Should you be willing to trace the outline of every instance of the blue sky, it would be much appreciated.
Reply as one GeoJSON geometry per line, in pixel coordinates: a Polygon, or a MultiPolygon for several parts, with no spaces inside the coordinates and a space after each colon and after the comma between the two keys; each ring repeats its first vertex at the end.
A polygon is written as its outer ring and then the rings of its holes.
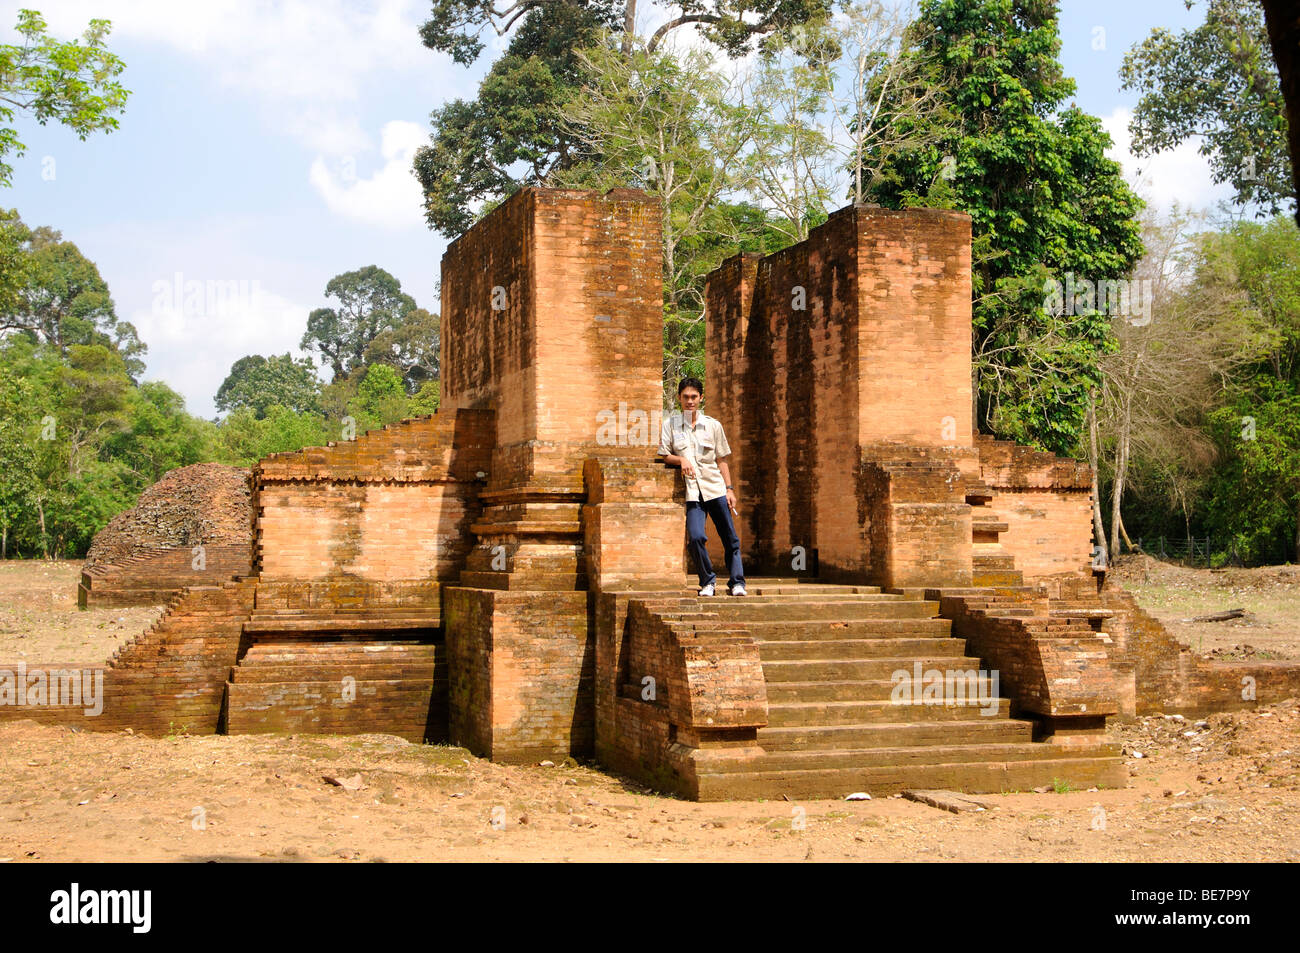
{"type": "MultiPolygon", "coordinates": [[[[213,416],[212,397],[234,361],[246,354],[296,352],[309,311],[324,304],[324,285],[336,273],[375,263],[393,273],[422,306],[438,310],[434,291],[445,240],[425,227],[409,155],[428,135],[428,112],[450,99],[472,95],[492,52],[469,70],[422,46],[416,30],[429,11],[429,0],[205,0],[194,4],[167,0],[0,1],[0,34],[10,43],[19,7],[41,8],[56,36],[71,37],[94,16],[113,21],[110,47],[128,63],[122,81],[132,93],[118,131],[82,142],[62,128],[21,121],[18,132],[28,148],[0,205],[17,208],[29,225],[53,225],[95,262],[109,284],[120,316],[135,323],[149,349],[147,378],[164,380],[183,394],[192,413],[213,416]],[[194,283],[242,289],[230,299],[184,300],[194,283]]],[[[1102,118],[1118,142],[1115,152],[1143,193],[1159,205],[1209,206],[1228,193],[1211,185],[1207,166],[1190,145],[1168,155],[1136,164],[1127,154],[1125,123],[1136,98],[1119,90],[1118,69],[1124,52],[1157,25],[1180,29],[1200,21],[1202,4],[1187,12],[1182,0],[1066,0],[1061,5],[1062,63],[1078,84],[1077,105],[1102,118]]]]}

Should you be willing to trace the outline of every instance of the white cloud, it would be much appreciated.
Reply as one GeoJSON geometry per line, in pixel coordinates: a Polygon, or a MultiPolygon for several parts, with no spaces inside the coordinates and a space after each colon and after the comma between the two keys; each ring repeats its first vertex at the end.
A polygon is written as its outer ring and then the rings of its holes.
{"type": "Polygon", "coordinates": [[[82,32],[90,18],[109,18],[114,28],[108,45],[116,38],[163,44],[193,60],[196,66],[210,72],[221,86],[252,95],[271,124],[290,133],[315,150],[339,156],[372,147],[348,109],[355,110],[368,77],[431,68],[437,55],[422,47],[417,28],[428,5],[417,0],[279,0],[205,0],[178,4],[175,0],[63,0],[45,15],[52,32],[63,37],[82,32]]]}
{"type": "Polygon", "coordinates": [[[1160,209],[1169,209],[1175,202],[1187,209],[1206,209],[1233,195],[1232,189],[1225,184],[1214,184],[1207,158],[1198,153],[1199,140],[1188,141],[1171,150],[1148,157],[1135,157],[1131,151],[1131,139],[1128,127],[1133,113],[1128,107],[1119,107],[1100,121],[1115,143],[1106,154],[1121,163],[1126,179],[1148,203],[1160,209]]]}
{"type": "Polygon", "coordinates": [[[165,380],[185,394],[190,412],[209,417],[216,412],[211,400],[235,361],[253,352],[268,355],[289,352],[301,357],[298,346],[307,322],[308,309],[277,293],[262,289],[257,281],[229,282],[195,279],[180,273],[155,283],[152,307],[134,311],[128,316],[150,348],[145,378],[165,380]]]}
{"type": "Polygon", "coordinates": [[[384,164],[372,177],[356,178],[355,158],[346,156],[335,171],[323,156],[317,156],[310,168],[309,181],[318,191],[331,211],[350,220],[387,228],[423,228],[421,189],[412,172],[412,161],[415,151],[428,138],[425,129],[412,121],[393,120],[384,125],[381,136],[381,148],[384,164]]]}

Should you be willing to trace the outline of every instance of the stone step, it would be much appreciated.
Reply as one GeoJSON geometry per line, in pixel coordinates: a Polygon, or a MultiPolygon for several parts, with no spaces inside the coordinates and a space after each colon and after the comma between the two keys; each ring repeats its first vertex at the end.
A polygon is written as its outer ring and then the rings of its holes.
{"type": "Polygon", "coordinates": [[[999,554],[975,551],[972,557],[973,570],[978,573],[985,573],[995,571],[1015,571],[1015,558],[1008,554],[999,554]]]}
{"type": "Polygon", "coordinates": [[[839,584],[786,582],[770,583],[755,582],[750,580],[745,584],[750,595],[778,595],[793,594],[797,595],[818,593],[825,594],[877,594],[881,592],[881,588],[876,586],[839,584]]]}
{"type": "Polygon", "coordinates": [[[819,586],[815,591],[806,591],[813,587],[805,587],[805,591],[770,593],[747,587],[748,595],[743,597],[729,596],[725,579],[719,578],[715,585],[717,595],[710,597],[699,596],[697,586],[682,592],[679,597],[710,604],[714,600],[743,602],[747,604],[778,604],[825,603],[896,602],[900,600],[899,596],[874,589],[870,591],[823,592],[819,586]]]}
{"type": "Polygon", "coordinates": [[[749,595],[728,595],[724,581],[716,585],[717,595],[698,595],[694,589],[680,594],[680,598],[692,599],[697,606],[711,606],[734,602],[749,606],[775,606],[806,605],[810,603],[826,603],[830,605],[857,605],[861,603],[892,603],[905,601],[900,596],[892,593],[871,592],[865,593],[833,593],[813,592],[791,593],[759,593],[749,589],[749,595]]]}
{"type": "Polygon", "coordinates": [[[349,662],[360,664],[374,664],[397,661],[430,661],[444,658],[445,650],[442,645],[416,642],[406,644],[392,643],[340,642],[314,643],[303,642],[296,646],[292,643],[259,643],[250,647],[240,664],[280,663],[327,664],[339,664],[349,662]]]}
{"type": "Polygon", "coordinates": [[[252,618],[261,619],[334,618],[370,617],[377,618],[401,618],[431,616],[435,617],[440,613],[437,604],[425,606],[417,605],[369,606],[362,604],[341,604],[339,605],[320,605],[307,608],[267,607],[257,607],[252,614],[252,618]]]}
{"type": "Polygon", "coordinates": [[[909,655],[883,657],[868,659],[827,659],[772,661],[764,659],[763,669],[771,698],[771,688],[778,683],[852,682],[882,680],[888,683],[897,671],[913,674],[915,662],[921,662],[923,671],[934,668],[943,670],[958,669],[963,671],[980,667],[980,660],[963,655],[909,655]]]}
{"type": "Polygon", "coordinates": [[[1021,572],[1017,571],[998,570],[984,571],[976,569],[972,575],[972,583],[976,586],[1020,585],[1023,581],[1023,576],[1021,572]]]}
{"type": "MultiPolygon", "coordinates": [[[[753,620],[739,625],[759,641],[779,641],[784,640],[807,641],[818,639],[840,640],[859,639],[946,639],[951,637],[951,620],[935,617],[911,619],[870,619],[824,622],[753,620]]],[[[704,619],[683,621],[701,631],[735,628],[737,624],[704,619]]]]}
{"type": "Polygon", "coordinates": [[[277,617],[255,616],[244,623],[243,632],[254,633],[298,632],[309,633],[344,632],[380,632],[410,630],[434,631],[441,627],[441,619],[436,615],[423,614],[404,617],[394,616],[374,617],[358,613],[351,617],[327,616],[277,617]]]}
{"type": "MultiPolygon", "coordinates": [[[[891,678],[874,679],[830,679],[795,682],[767,681],[767,695],[769,704],[791,702],[808,703],[822,701],[859,701],[888,700],[897,683],[891,678]]],[[[970,698],[996,698],[991,676],[978,674],[969,682],[963,675],[960,689],[970,698]]],[[[979,660],[963,660],[953,664],[954,669],[963,672],[978,671],[979,660]]],[[[913,670],[909,660],[901,660],[893,670],[906,672],[910,681],[913,670]]],[[[912,691],[920,691],[919,686],[912,691]]]]}
{"type": "MultiPolygon", "coordinates": [[[[969,720],[974,712],[984,711],[978,704],[962,705],[896,705],[888,697],[875,700],[787,702],[769,703],[769,727],[811,727],[884,723],[969,720]]],[[[990,718],[1009,715],[1009,701],[999,698],[997,705],[992,707],[990,718]]]]}
{"type": "Polygon", "coordinates": [[[910,658],[920,655],[932,656],[949,655],[955,659],[965,657],[965,641],[956,639],[881,638],[848,639],[759,641],[760,657],[765,665],[771,662],[802,660],[824,661],[845,659],[910,658]]]}
{"type": "MultiPolygon", "coordinates": [[[[974,743],[912,745],[833,751],[804,751],[792,750],[770,751],[751,761],[724,761],[718,763],[716,773],[734,773],[781,770],[817,770],[888,766],[899,767],[932,764],[951,764],[984,761],[1045,761],[1060,760],[1064,751],[1058,746],[1028,741],[988,741],[974,743]]],[[[1090,749],[1089,753],[1098,757],[1096,750],[1090,749]]]]}
{"type": "Polygon", "coordinates": [[[1062,782],[1075,789],[1124,787],[1127,779],[1126,770],[1117,756],[1099,755],[1094,757],[1024,760],[997,760],[904,766],[893,765],[872,767],[817,770],[754,771],[702,775],[699,782],[699,799],[705,801],[764,798],[843,798],[847,793],[864,791],[878,797],[900,793],[908,788],[943,789],[971,793],[994,793],[1022,791],[1062,782]]]}
{"type": "Polygon", "coordinates": [[[435,662],[411,663],[393,662],[370,664],[295,662],[291,663],[260,663],[252,665],[241,664],[232,668],[230,680],[240,682],[269,682],[294,681],[306,678],[314,681],[341,683],[345,677],[358,681],[400,679],[427,683],[431,681],[447,682],[446,666],[435,662]]]}
{"type": "Polygon", "coordinates": [[[991,743],[1031,742],[1033,726],[1030,722],[995,716],[983,717],[978,714],[979,709],[961,709],[964,718],[923,722],[913,720],[906,713],[910,706],[893,706],[896,720],[875,723],[844,725],[765,727],[758,730],[758,742],[767,751],[800,750],[831,751],[894,747],[991,743]]]}
{"type": "Polygon", "coordinates": [[[902,619],[933,618],[938,616],[938,602],[898,599],[883,601],[861,601],[781,603],[761,603],[744,599],[703,599],[699,601],[707,604],[699,609],[715,614],[721,621],[776,621],[823,622],[848,621],[858,619],[902,619]]]}

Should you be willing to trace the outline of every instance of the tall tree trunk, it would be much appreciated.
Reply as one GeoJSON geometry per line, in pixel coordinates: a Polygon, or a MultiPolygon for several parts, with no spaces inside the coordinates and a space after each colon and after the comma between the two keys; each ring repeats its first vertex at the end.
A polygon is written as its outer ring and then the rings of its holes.
{"type": "Polygon", "coordinates": [[[1091,469],[1093,522],[1095,545],[1100,549],[1103,566],[1109,566],[1109,553],[1106,542],[1106,536],[1100,499],[1099,474],[1099,451],[1098,428],[1094,396],[1090,391],[1088,406],[1089,446],[1089,464],[1091,469]]]}
{"type": "Polygon", "coordinates": [[[1120,527],[1123,495],[1125,484],[1129,450],[1129,428],[1127,418],[1120,432],[1116,455],[1116,462],[1112,491],[1110,554],[1118,554],[1120,547],[1120,527]]]}
{"type": "Polygon", "coordinates": [[[42,544],[45,559],[49,557],[49,549],[43,505],[42,501],[38,500],[37,503],[42,544]]]}
{"type": "Polygon", "coordinates": [[[635,35],[635,27],[637,0],[626,0],[624,15],[624,33],[621,44],[621,51],[625,56],[631,52],[632,41],[635,35]]]}
{"type": "Polygon", "coordinates": [[[1129,548],[1131,550],[1135,549],[1124,525],[1121,513],[1119,520],[1119,524],[1120,532],[1125,543],[1129,548]]]}

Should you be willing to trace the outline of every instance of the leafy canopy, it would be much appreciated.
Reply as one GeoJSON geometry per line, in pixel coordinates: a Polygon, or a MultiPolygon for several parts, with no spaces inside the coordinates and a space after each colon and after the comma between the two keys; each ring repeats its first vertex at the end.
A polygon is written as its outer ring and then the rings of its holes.
{"type": "Polygon", "coordinates": [[[1168,150],[1196,136],[1202,139],[1197,151],[1208,158],[1215,183],[1231,183],[1236,204],[1257,207],[1260,214],[1275,214],[1296,202],[1285,106],[1261,8],[1254,0],[1209,0],[1202,25],[1177,34],[1159,27],[1126,54],[1121,69],[1122,88],[1142,93],[1131,121],[1132,147],[1137,155],[1150,155],[1168,150]]]}
{"type": "Polygon", "coordinates": [[[47,33],[45,21],[36,10],[20,9],[16,29],[23,42],[12,45],[0,44],[0,185],[10,185],[13,170],[5,157],[24,154],[26,148],[11,125],[19,114],[29,115],[43,125],[53,119],[73,130],[83,141],[94,131],[113,131],[119,124],[116,115],[123,111],[129,94],[115,79],[126,67],[122,60],[107,50],[105,40],[112,27],[108,20],[92,19],[80,40],[59,42],[47,33]]]}

